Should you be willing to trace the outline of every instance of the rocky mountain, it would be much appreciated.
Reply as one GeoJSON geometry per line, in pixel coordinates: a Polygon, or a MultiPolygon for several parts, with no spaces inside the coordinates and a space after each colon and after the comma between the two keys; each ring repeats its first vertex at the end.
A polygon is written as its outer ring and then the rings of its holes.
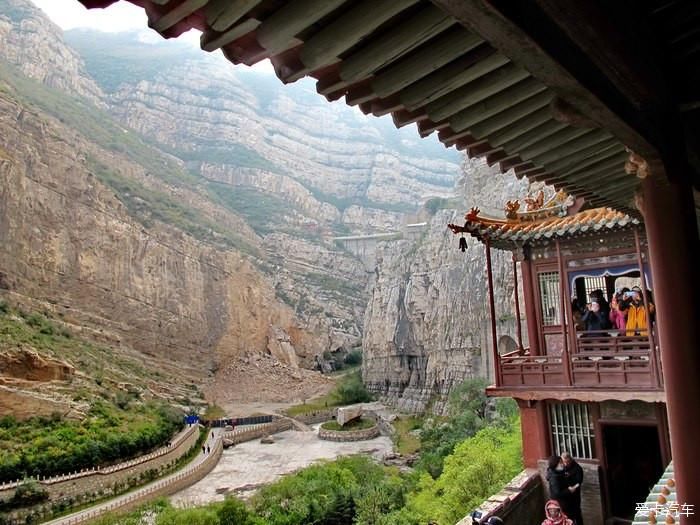
{"type": "Polygon", "coordinates": [[[71,31],[65,43],[61,31],[27,0],[0,0],[0,292],[13,302],[45,312],[111,345],[133,348],[152,356],[184,363],[189,375],[227,377],[251,355],[269,355],[286,367],[314,367],[322,353],[360,345],[370,276],[361,261],[332,241],[335,236],[398,231],[429,197],[451,197],[458,172],[457,155],[434,142],[420,140],[414,130],[396,131],[388,119],[368,119],[354,108],[327,103],[307,85],[284,86],[266,74],[236,69],[218,59],[171,42],[144,44],[138,34],[110,35],[71,31]]]}
{"type": "MultiPolygon", "coordinates": [[[[518,180],[510,174],[503,175],[476,161],[467,161],[464,166],[465,175],[460,184],[461,198],[451,202],[448,209],[438,209],[428,221],[427,230],[417,239],[383,243],[377,253],[377,267],[370,300],[365,314],[363,348],[363,379],[368,388],[382,398],[407,411],[418,412],[429,410],[439,413],[443,410],[450,389],[468,378],[487,376],[490,372],[491,336],[484,246],[471,237],[467,239],[467,250],[463,254],[458,248],[458,238],[447,229],[446,224],[463,222],[464,211],[477,204],[485,213],[502,217],[502,210],[492,208],[513,197],[526,194],[529,188],[526,180],[518,180]]],[[[492,254],[496,297],[499,345],[506,345],[515,338],[514,285],[510,253],[493,250],[492,254]]]]}
{"type": "Polygon", "coordinates": [[[2,60],[16,67],[26,76],[37,80],[48,86],[67,92],[73,93],[98,106],[103,106],[103,93],[92,78],[87,75],[83,61],[76,51],[65,45],[61,29],[55,25],[47,22],[46,16],[26,0],[1,0],[0,5],[0,45],[2,60]]]}

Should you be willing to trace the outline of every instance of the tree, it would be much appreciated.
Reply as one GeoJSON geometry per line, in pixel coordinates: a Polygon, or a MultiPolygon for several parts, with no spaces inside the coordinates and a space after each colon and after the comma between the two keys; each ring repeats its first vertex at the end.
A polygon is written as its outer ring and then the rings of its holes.
{"type": "Polygon", "coordinates": [[[372,397],[363,384],[360,372],[356,371],[344,377],[334,390],[333,395],[338,403],[342,405],[346,405],[355,403],[359,403],[371,401],[372,397]]]}
{"type": "Polygon", "coordinates": [[[220,525],[255,525],[259,522],[242,501],[232,497],[227,497],[221,506],[216,511],[220,525]]]}
{"type": "Polygon", "coordinates": [[[442,472],[444,459],[454,451],[456,445],[465,439],[473,436],[480,430],[488,425],[499,426],[505,426],[517,413],[517,408],[514,401],[509,399],[499,400],[495,403],[489,400],[485,394],[485,389],[488,383],[484,378],[474,378],[466,380],[451,392],[448,404],[449,420],[443,421],[435,420],[432,425],[426,424],[421,433],[421,456],[417,466],[430,473],[433,478],[437,479],[442,472]]]}
{"type": "Polygon", "coordinates": [[[520,428],[519,419],[513,418],[506,427],[489,427],[481,429],[475,436],[462,442],[455,447],[454,453],[445,459],[443,472],[436,481],[426,474],[422,476],[416,492],[409,497],[408,507],[411,513],[419,517],[422,523],[435,521],[440,525],[451,525],[482,503],[485,499],[498,491],[522,469],[520,428]]]}

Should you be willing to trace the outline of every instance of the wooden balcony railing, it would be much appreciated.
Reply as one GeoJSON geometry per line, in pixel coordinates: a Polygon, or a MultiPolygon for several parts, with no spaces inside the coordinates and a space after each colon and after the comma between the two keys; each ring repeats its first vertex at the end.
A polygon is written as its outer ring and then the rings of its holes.
{"type": "Polygon", "coordinates": [[[631,390],[638,389],[664,390],[661,367],[656,344],[650,345],[650,337],[621,334],[614,331],[597,331],[576,333],[576,346],[569,355],[568,361],[560,355],[531,355],[527,352],[513,352],[500,356],[500,387],[520,387],[532,389],[551,387],[570,387],[631,390]],[[569,367],[571,380],[567,381],[567,371],[565,367],[569,367]]]}

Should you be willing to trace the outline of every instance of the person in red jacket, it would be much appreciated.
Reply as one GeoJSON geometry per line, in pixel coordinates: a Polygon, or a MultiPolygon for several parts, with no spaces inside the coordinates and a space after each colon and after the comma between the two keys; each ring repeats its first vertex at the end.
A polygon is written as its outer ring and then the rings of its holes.
{"type": "Polygon", "coordinates": [[[562,510],[559,504],[556,500],[549,500],[545,506],[545,519],[542,523],[542,525],[573,525],[573,521],[567,517],[562,510]]]}

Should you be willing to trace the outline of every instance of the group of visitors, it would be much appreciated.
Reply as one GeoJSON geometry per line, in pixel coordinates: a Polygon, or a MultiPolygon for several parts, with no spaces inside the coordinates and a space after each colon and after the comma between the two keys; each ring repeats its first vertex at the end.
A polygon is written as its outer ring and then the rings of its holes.
{"type": "Polygon", "coordinates": [[[545,519],[541,525],[583,525],[581,510],[581,486],[583,482],[583,471],[581,467],[567,451],[558,456],[552,456],[549,460],[546,476],[549,486],[550,499],[545,505],[545,519]]]}
{"type": "Polygon", "coordinates": [[[580,320],[580,325],[587,331],[601,331],[613,329],[628,335],[635,335],[646,336],[650,322],[653,321],[655,310],[651,297],[651,292],[647,291],[647,297],[650,304],[645,304],[644,294],[639,286],[635,286],[631,290],[625,287],[616,291],[609,303],[605,298],[603,291],[599,289],[592,291],[589,296],[589,302],[583,307],[576,298],[572,303],[572,309],[574,313],[574,317],[580,320]]]}

